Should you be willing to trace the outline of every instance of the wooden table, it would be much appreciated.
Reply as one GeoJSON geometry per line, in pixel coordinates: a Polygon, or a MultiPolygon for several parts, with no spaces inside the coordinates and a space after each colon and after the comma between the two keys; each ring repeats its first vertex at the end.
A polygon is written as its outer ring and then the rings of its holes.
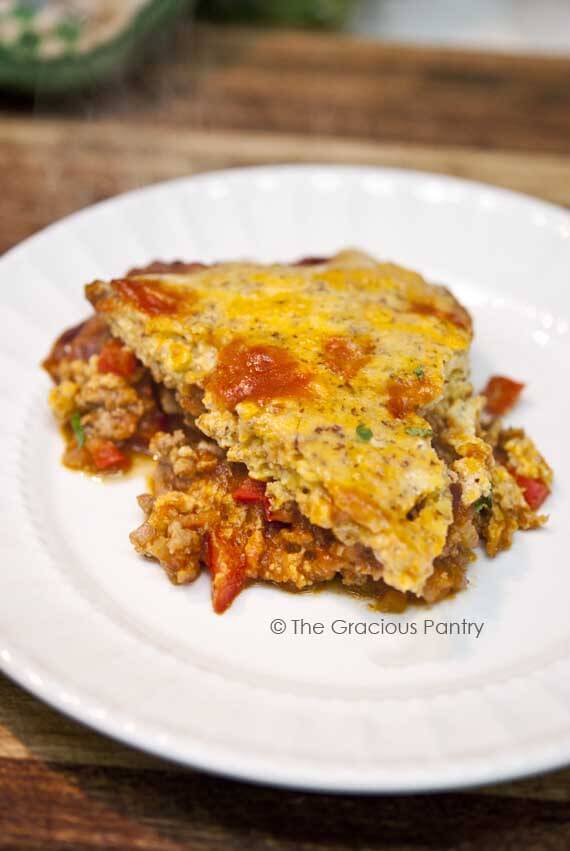
{"type": "MultiPolygon", "coordinates": [[[[169,44],[139,72],[106,90],[52,104],[38,93],[34,102],[7,96],[0,98],[0,252],[63,215],[106,197],[143,184],[203,170],[236,165],[290,161],[316,161],[381,164],[444,172],[489,181],[570,206],[570,60],[507,56],[387,46],[335,36],[249,30],[196,29],[183,24],[169,44]]],[[[322,796],[262,789],[183,770],[115,744],[56,714],[0,676],[0,848],[37,849],[238,849],[390,848],[395,849],[568,849],[570,845],[570,770],[500,786],[435,796],[369,798],[322,796]]]]}

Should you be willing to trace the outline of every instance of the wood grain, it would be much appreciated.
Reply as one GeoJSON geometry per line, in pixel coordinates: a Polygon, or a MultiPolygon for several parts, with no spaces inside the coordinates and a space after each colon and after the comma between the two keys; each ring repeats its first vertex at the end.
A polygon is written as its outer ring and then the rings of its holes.
{"type": "Polygon", "coordinates": [[[187,130],[166,133],[163,128],[130,121],[128,134],[124,134],[122,122],[114,118],[85,124],[68,119],[10,117],[0,124],[0,151],[7,162],[3,172],[3,224],[0,230],[0,252],[54,220],[112,195],[154,182],[202,171],[226,167],[281,162],[316,162],[369,164],[427,170],[480,180],[542,197],[547,200],[570,206],[570,156],[492,151],[443,145],[436,149],[419,145],[376,143],[331,137],[324,143],[322,138],[260,132],[187,130]]]}
{"type": "MultiPolygon", "coordinates": [[[[413,48],[331,36],[258,30],[193,29],[188,23],[139,72],[114,81],[112,86],[63,101],[50,101],[38,91],[34,100],[0,97],[0,252],[63,215],[120,192],[156,181],[215,168],[277,162],[369,163],[449,173],[498,184],[570,206],[570,60],[413,48]]],[[[260,788],[181,769],[110,741],[49,709],[0,676],[0,849],[8,849],[286,849],[514,849],[566,849],[570,847],[570,770],[499,786],[436,796],[368,797],[314,795],[260,788]]]]}
{"type": "Polygon", "coordinates": [[[570,824],[570,770],[510,785],[436,796],[369,797],[318,795],[260,788],[173,767],[167,763],[136,753],[86,730],[45,707],[0,676],[0,848],[62,848],[224,849],[352,849],[357,848],[426,849],[526,849],[567,849],[570,824]]]}
{"type": "Polygon", "coordinates": [[[59,217],[109,196],[151,182],[219,167],[288,161],[355,162],[431,170],[487,181],[569,205],[570,197],[570,60],[420,49],[314,34],[207,28],[197,29],[181,24],[173,42],[138,73],[119,79],[106,88],[54,103],[38,91],[33,103],[8,97],[0,101],[0,171],[3,195],[0,252],[59,217]]]}
{"type": "MultiPolygon", "coordinates": [[[[570,152],[570,59],[500,55],[460,51],[413,48],[339,36],[292,32],[214,28],[194,29],[181,25],[172,44],[140,74],[118,82],[111,89],[67,102],[59,111],[74,114],[129,116],[176,126],[310,134],[418,144],[440,144],[565,153],[570,152]]],[[[35,104],[36,111],[53,111],[53,105],[38,92],[35,104]]]]}

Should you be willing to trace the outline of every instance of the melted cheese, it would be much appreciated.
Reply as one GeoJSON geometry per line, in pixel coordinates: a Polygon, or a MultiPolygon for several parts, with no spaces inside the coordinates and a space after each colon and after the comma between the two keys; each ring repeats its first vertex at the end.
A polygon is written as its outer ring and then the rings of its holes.
{"type": "Polygon", "coordinates": [[[433,569],[433,560],[442,552],[452,518],[451,475],[430,444],[430,427],[421,414],[445,397],[449,375],[466,377],[466,357],[471,338],[469,317],[444,288],[428,285],[420,276],[391,264],[379,264],[364,255],[346,252],[321,265],[302,267],[278,265],[222,264],[187,275],[156,275],[131,278],[126,288],[123,282],[92,285],[88,292],[97,309],[107,315],[113,329],[153,371],[156,378],[177,389],[181,401],[194,385],[203,388],[206,411],[196,422],[203,431],[228,450],[229,459],[245,463],[253,477],[269,481],[268,491],[276,505],[294,499],[311,522],[333,530],[341,541],[369,546],[383,565],[385,580],[394,587],[419,593],[433,569]],[[226,393],[222,383],[229,375],[234,383],[226,393]],[[137,304],[136,287],[145,294],[137,304]],[[168,307],[163,314],[159,308],[161,301],[168,307]]]}

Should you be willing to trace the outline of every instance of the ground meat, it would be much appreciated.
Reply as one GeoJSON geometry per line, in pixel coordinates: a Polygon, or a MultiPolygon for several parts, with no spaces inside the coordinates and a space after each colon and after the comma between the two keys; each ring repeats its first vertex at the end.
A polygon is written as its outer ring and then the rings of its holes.
{"type": "Polygon", "coordinates": [[[480,512],[480,534],[485,544],[488,555],[495,556],[501,551],[510,548],[514,533],[519,529],[527,530],[540,527],[546,521],[546,517],[539,515],[529,507],[515,479],[504,466],[497,464],[492,471],[493,497],[491,511],[480,512]]]}
{"type": "MultiPolygon", "coordinates": [[[[138,553],[158,560],[173,583],[180,584],[194,581],[204,563],[212,570],[210,541],[213,535],[218,561],[239,564],[242,582],[256,580],[273,581],[299,591],[339,576],[342,583],[364,596],[380,599],[384,610],[401,611],[409,598],[382,583],[382,566],[368,549],[360,545],[348,546],[338,541],[331,532],[310,524],[294,505],[288,507],[287,522],[275,522],[269,505],[251,487],[251,501],[240,502],[233,494],[239,494],[248,476],[244,465],[226,462],[223,451],[207,440],[190,445],[186,434],[179,430],[172,434],[158,434],[150,445],[157,462],[154,479],[154,495],[144,495],[139,501],[146,516],[145,523],[130,536],[138,553]]],[[[444,554],[437,561],[434,574],[427,587],[427,599],[432,602],[465,586],[465,566],[473,559],[472,550],[478,539],[472,520],[472,511],[462,507],[459,498],[457,522],[451,528],[444,554]]],[[[229,570],[227,582],[236,579],[229,570]]],[[[224,587],[217,589],[224,596],[224,587]]]]}
{"type": "Polygon", "coordinates": [[[546,485],[551,486],[553,477],[552,470],[533,442],[522,429],[509,428],[500,431],[496,447],[496,454],[503,462],[506,467],[518,475],[543,481],[546,485]]]}
{"type": "Polygon", "coordinates": [[[137,393],[136,389],[129,385],[125,379],[120,376],[109,373],[102,374],[95,372],[80,388],[75,398],[76,408],[81,415],[81,422],[87,436],[96,436],[118,442],[125,441],[134,435],[140,420],[147,408],[145,401],[137,393]]]}
{"type": "Polygon", "coordinates": [[[552,470],[534,444],[522,429],[504,429],[500,417],[487,418],[484,428],[484,438],[493,449],[494,461],[491,471],[492,497],[489,508],[481,511],[477,518],[478,533],[485,546],[488,555],[495,556],[501,551],[510,548],[515,532],[520,529],[525,530],[537,528],[543,525],[547,518],[533,510],[527,502],[517,476],[539,480],[549,487],[552,482],[552,470]]]}
{"type": "Polygon", "coordinates": [[[157,463],[154,472],[154,487],[155,493],[160,493],[170,490],[178,490],[183,491],[190,487],[197,473],[205,473],[215,469],[220,459],[224,457],[223,451],[213,442],[202,439],[191,445],[188,441],[188,437],[185,431],[179,429],[171,433],[165,433],[159,432],[150,443],[149,449],[157,463]]]}
{"type": "Polygon", "coordinates": [[[127,467],[133,451],[148,451],[149,442],[158,430],[173,426],[181,420],[181,415],[166,413],[161,406],[159,393],[148,372],[125,347],[113,340],[106,327],[97,316],[60,335],[44,364],[55,384],[50,393],[49,401],[53,412],[63,429],[67,444],[63,460],[68,467],[99,473],[114,473],[127,467]]]}
{"type": "Polygon", "coordinates": [[[357,574],[366,571],[370,574],[381,575],[381,566],[363,547],[347,547],[336,540],[329,531],[312,526],[297,511],[292,524],[267,521],[262,505],[241,503],[231,495],[247,477],[246,469],[240,464],[229,464],[220,449],[209,441],[202,441],[190,447],[182,430],[171,434],[158,434],[150,445],[157,462],[155,477],[155,499],[151,502],[145,498],[143,504],[148,517],[144,525],[132,535],[131,539],[140,553],[157,558],[176,582],[180,581],[180,559],[193,564],[184,581],[189,581],[197,575],[200,548],[194,535],[188,536],[182,532],[198,530],[203,536],[210,531],[222,529],[243,540],[247,558],[246,573],[248,579],[262,579],[288,584],[298,589],[330,579],[338,573],[357,574]]]}
{"type": "MultiPolygon", "coordinates": [[[[153,401],[140,395],[135,386],[131,386],[126,379],[111,373],[98,373],[98,355],[92,355],[88,361],[62,361],[58,368],[59,375],[66,377],[50,391],[50,405],[58,421],[64,426],[68,425],[72,417],[76,418],[75,422],[80,424],[86,440],[90,438],[98,438],[120,444],[134,437],[142,417],[155,406],[153,401]]],[[[84,453],[79,456],[75,452],[75,437],[71,431],[70,438],[73,466],[80,466],[84,453]]]]}
{"type": "Polygon", "coordinates": [[[547,519],[540,515],[528,504],[521,484],[524,480],[537,481],[549,488],[552,482],[552,471],[543,457],[522,429],[504,429],[500,417],[474,417],[475,430],[464,444],[469,450],[467,457],[458,458],[464,448],[454,440],[454,428],[459,414],[480,403],[479,398],[475,397],[464,403],[454,403],[449,409],[429,418],[434,431],[434,445],[438,453],[458,476],[461,482],[462,502],[469,511],[463,516],[456,511],[454,523],[450,528],[446,548],[441,558],[436,560],[434,574],[423,589],[426,600],[433,601],[433,589],[441,588],[441,564],[448,565],[450,557],[453,564],[467,564],[472,550],[480,540],[484,545],[488,555],[493,557],[503,550],[510,549],[515,531],[539,528],[547,519]]]}
{"type": "Polygon", "coordinates": [[[479,537],[474,521],[474,513],[472,507],[466,507],[460,500],[454,504],[454,521],[449,528],[446,544],[443,553],[434,561],[434,571],[425,584],[422,597],[429,603],[434,603],[454,593],[464,589],[467,585],[466,570],[468,565],[476,559],[473,550],[479,542],[479,537]]]}
{"type": "MultiPolygon", "coordinates": [[[[140,498],[147,521],[131,536],[138,552],[157,559],[175,583],[189,582],[196,578],[203,563],[210,566],[208,540],[214,534],[220,563],[239,563],[244,580],[267,580],[301,590],[338,577],[344,585],[368,598],[375,598],[383,611],[402,611],[413,597],[388,588],[382,581],[382,566],[365,546],[345,546],[327,530],[311,525],[292,504],[276,521],[268,504],[263,502],[263,485],[256,500],[254,487],[251,491],[251,502],[241,503],[232,495],[248,477],[244,466],[226,461],[222,450],[210,441],[202,440],[189,444],[187,433],[180,430],[170,434],[158,434],[150,445],[157,462],[155,477],[155,495],[140,498]]],[[[433,603],[466,587],[466,568],[475,558],[474,550],[482,538],[490,555],[509,547],[515,530],[539,527],[544,520],[529,508],[516,481],[506,468],[491,457],[489,466],[493,497],[477,506],[466,504],[459,481],[452,485],[454,520],[449,529],[444,552],[434,561],[434,570],[423,590],[423,600],[433,603]]],[[[519,432],[510,431],[495,435],[495,445],[505,454],[507,446],[524,446],[529,457],[528,445],[519,432]]],[[[532,453],[535,464],[543,458],[532,453]]]]}
{"type": "MultiPolygon", "coordinates": [[[[63,459],[68,466],[100,473],[124,469],[133,450],[149,451],[156,460],[152,493],[138,498],[146,520],[130,537],[139,554],[158,560],[175,585],[194,581],[205,564],[212,574],[214,608],[223,612],[248,580],[269,580],[299,591],[336,578],[354,592],[376,600],[381,611],[402,611],[412,598],[383,584],[383,566],[365,546],[343,544],[329,531],[310,524],[293,502],[274,510],[264,485],[250,481],[245,466],[227,462],[224,451],[194,428],[193,418],[203,412],[201,391],[177,401],[171,391],[156,386],[149,373],[119,341],[113,341],[101,318],[95,317],[60,335],[44,364],[56,384],[50,394],[50,405],[65,432],[68,445],[63,459]]],[[[430,604],[466,587],[466,567],[475,557],[473,550],[481,539],[492,557],[510,546],[515,530],[537,528],[546,520],[529,507],[521,481],[539,481],[549,489],[553,471],[522,430],[503,429],[497,417],[481,425],[469,406],[478,405],[477,399],[465,403],[460,393],[454,405],[427,414],[434,433],[433,446],[450,469],[454,516],[443,553],[434,563],[434,570],[423,590],[423,599],[430,604]]],[[[187,271],[201,264],[154,264],[148,271],[187,271]]]]}

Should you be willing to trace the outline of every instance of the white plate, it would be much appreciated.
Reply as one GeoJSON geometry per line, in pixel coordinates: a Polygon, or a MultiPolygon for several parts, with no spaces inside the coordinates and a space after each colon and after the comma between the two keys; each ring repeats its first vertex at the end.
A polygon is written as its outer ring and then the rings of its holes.
{"type": "Polygon", "coordinates": [[[568,561],[570,454],[568,447],[569,398],[570,216],[560,209],[508,192],[441,176],[381,169],[285,166],[222,172],[176,181],[131,193],[70,217],[24,243],[0,261],[3,313],[0,353],[2,412],[0,623],[0,662],[5,672],[42,699],[95,728],[131,744],[190,765],[256,781],[323,790],[384,791],[437,789],[504,779],[570,762],[570,571],[568,561]],[[476,332],[473,360],[477,386],[492,371],[527,381],[526,395],[511,420],[526,425],[556,469],[557,485],[548,506],[552,520],[544,531],[519,534],[512,550],[493,561],[481,556],[471,569],[471,589],[434,608],[384,617],[351,597],[335,594],[291,595],[270,587],[255,587],[242,594],[222,618],[211,613],[207,576],[188,588],[171,587],[158,567],[136,557],[127,536],[141,519],[134,497],[145,488],[142,476],[104,485],[60,467],[61,442],[46,405],[48,381],[37,366],[56,334],[88,313],[81,286],[92,278],[114,276],[154,258],[216,260],[232,258],[285,259],[329,254],[349,244],[402,263],[452,287],[475,314],[476,332]],[[418,635],[334,635],[333,621],[416,624],[418,635]],[[484,621],[481,637],[422,634],[425,617],[439,622],[484,621]],[[294,634],[293,620],[323,623],[323,634],[294,634]],[[286,621],[286,634],[272,635],[269,622],[276,617],[286,621]]]}

